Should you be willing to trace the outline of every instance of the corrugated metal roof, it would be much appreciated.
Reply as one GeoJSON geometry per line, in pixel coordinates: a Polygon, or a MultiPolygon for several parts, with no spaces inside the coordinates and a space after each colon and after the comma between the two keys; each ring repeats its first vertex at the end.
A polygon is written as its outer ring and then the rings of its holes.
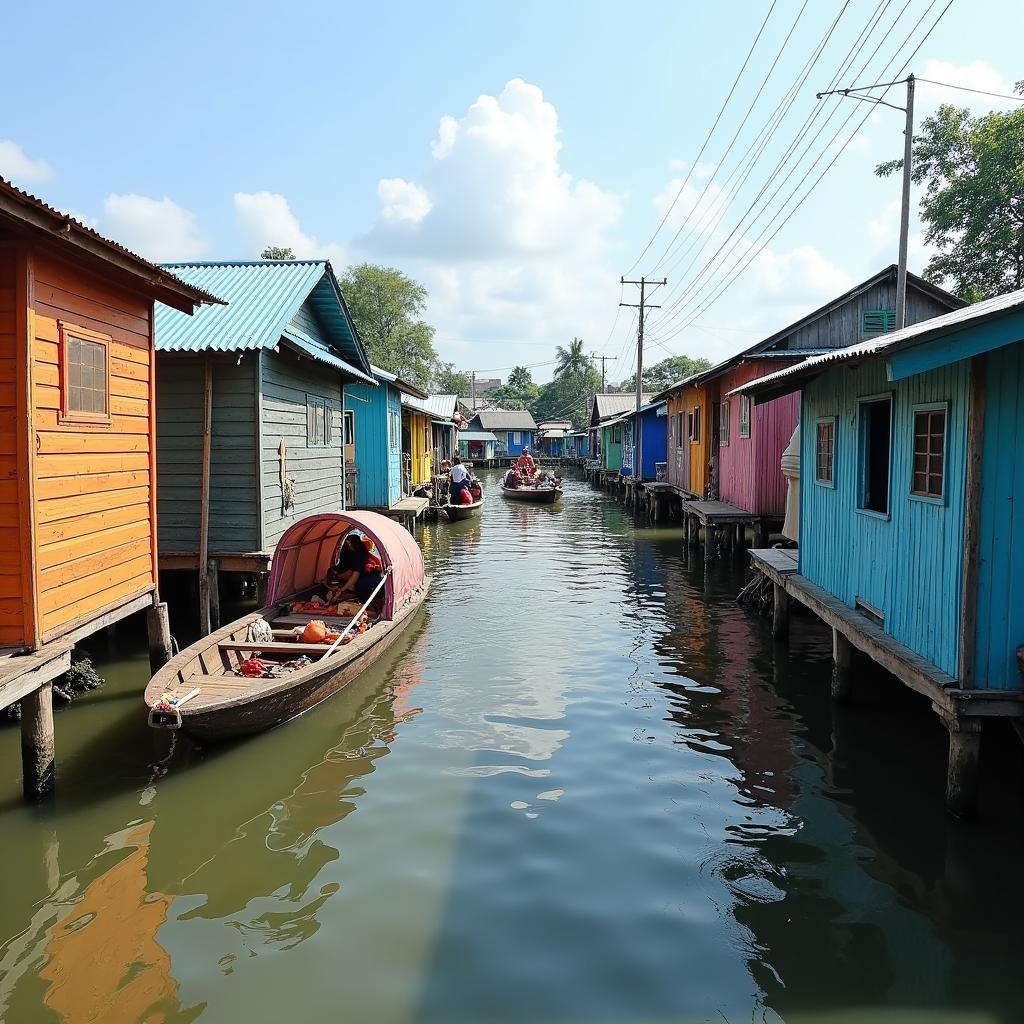
{"type": "Polygon", "coordinates": [[[406,394],[412,395],[421,399],[426,397],[425,393],[413,385],[401,379],[396,375],[379,367],[371,366],[371,371],[374,377],[387,383],[392,384],[400,391],[406,394]]]}
{"type": "Polygon", "coordinates": [[[192,300],[197,304],[201,302],[221,304],[223,300],[216,295],[183,279],[166,268],[153,264],[121,244],[102,235],[94,229],[66,213],[51,206],[35,196],[19,188],[7,179],[0,177],[0,195],[5,195],[23,208],[32,210],[52,220],[54,229],[61,230],[71,229],[100,243],[107,248],[137,265],[133,268],[151,284],[166,288],[192,300]]]}
{"type": "Polygon", "coordinates": [[[458,435],[459,442],[468,441],[496,442],[497,438],[494,434],[488,431],[473,431],[460,431],[458,435]]]}
{"type": "Polygon", "coordinates": [[[434,417],[449,421],[453,421],[458,401],[458,397],[452,393],[442,395],[428,395],[424,404],[427,411],[434,417]]]}
{"type": "Polygon", "coordinates": [[[487,430],[536,430],[536,424],[531,413],[526,410],[485,410],[476,413],[474,418],[478,420],[482,429],[487,430]]]}
{"type": "Polygon", "coordinates": [[[728,394],[753,393],[768,390],[775,390],[784,385],[793,384],[789,390],[796,390],[801,380],[817,374],[830,365],[874,358],[900,348],[905,348],[939,338],[981,320],[990,319],[1024,308],[1024,289],[967,306],[940,316],[925,320],[898,331],[807,359],[797,364],[756,379],[733,390],[728,394]]]}
{"type": "Polygon", "coordinates": [[[364,373],[339,357],[339,356],[302,332],[292,328],[287,328],[282,336],[284,341],[311,358],[340,370],[357,379],[372,386],[377,386],[377,381],[371,376],[364,373]]]}
{"type": "MultiPolygon", "coordinates": [[[[635,392],[626,392],[622,393],[602,394],[595,395],[595,402],[598,420],[603,420],[608,417],[635,409],[636,401],[635,392]]],[[[650,402],[654,396],[649,393],[643,393],[641,397],[641,404],[644,405],[650,402]]]]}

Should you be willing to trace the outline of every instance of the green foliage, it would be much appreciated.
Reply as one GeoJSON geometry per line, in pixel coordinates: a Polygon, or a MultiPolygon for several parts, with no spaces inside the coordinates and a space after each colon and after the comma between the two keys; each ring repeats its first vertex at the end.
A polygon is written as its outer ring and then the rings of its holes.
{"type": "Polygon", "coordinates": [[[533,403],[537,400],[539,389],[533,380],[530,372],[525,366],[516,366],[510,373],[505,385],[488,390],[485,394],[487,400],[500,408],[510,410],[519,410],[531,408],[533,403]]]}
{"type": "Polygon", "coordinates": [[[453,363],[438,360],[434,367],[431,391],[436,394],[453,394],[461,396],[470,396],[472,384],[470,375],[456,370],[453,363]]]}
{"type": "Polygon", "coordinates": [[[261,253],[260,258],[264,260],[293,260],[296,258],[292,249],[288,247],[268,246],[261,253]]]}
{"type": "Polygon", "coordinates": [[[539,421],[551,419],[569,419],[576,425],[582,425],[586,418],[587,406],[590,396],[601,387],[601,375],[585,352],[583,340],[574,337],[568,347],[556,346],[556,368],[552,381],[541,388],[538,397],[531,407],[534,418],[539,421]]]}
{"type": "MultiPolygon", "coordinates": [[[[968,109],[946,104],[922,123],[921,132],[914,137],[912,181],[926,187],[920,206],[928,243],[939,250],[925,268],[925,276],[936,283],[948,282],[960,297],[971,302],[1024,287],[1024,108],[972,117],[968,109]]],[[[903,169],[902,159],[879,164],[875,173],[884,177],[903,169]]],[[[1024,93],[1024,82],[1018,82],[1014,91],[1024,93]]]]}
{"type": "MultiPolygon", "coordinates": [[[[671,356],[657,363],[645,367],[643,374],[643,388],[645,392],[655,393],[675,383],[695,374],[711,368],[712,364],[709,360],[702,358],[694,358],[687,356],[671,356]]],[[[621,383],[620,388],[625,391],[634,391],[636,386],[636,375],[634,374],[621,383]]]]}
{"type": "Polygon", "coordinates": [[[425,390],[430,388],[437,363],[437,357],[432,342],[434,329],[422,319],[428,293],[424,286],[396,269],[364,263],[349,267],[341,281],[343,292],[358,331],[372,363],[425,390]]]}

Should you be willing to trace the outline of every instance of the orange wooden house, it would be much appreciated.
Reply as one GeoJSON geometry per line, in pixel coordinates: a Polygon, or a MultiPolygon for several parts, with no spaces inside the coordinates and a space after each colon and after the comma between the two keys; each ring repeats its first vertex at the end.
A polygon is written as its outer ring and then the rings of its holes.
{"type": "Polygon", "coordinates": [[[717,379],[701,383],[697,374],[692,385],[682,382],[658,396],[667,400],[668,430],[668,481],[680,492],[699,498],[707,497],[712,475],[712,453],[717,454],[718,439],[714,429],[717,425],[719,391],[717,379]]]}
{"type": "Polygon", "coordinates": [[[151,645],[160,650],[166,641],[166,614],[157,594],[153,300],[190,312],[201,302],[218,301],[0,178],[0,708],[20,699],[27,760],[34,749],[37,763],[26,763],[25,785],[45,788],[52,773],[51,680],[68,668],[72,643],[138,610],[151,610],[151,645]]]}

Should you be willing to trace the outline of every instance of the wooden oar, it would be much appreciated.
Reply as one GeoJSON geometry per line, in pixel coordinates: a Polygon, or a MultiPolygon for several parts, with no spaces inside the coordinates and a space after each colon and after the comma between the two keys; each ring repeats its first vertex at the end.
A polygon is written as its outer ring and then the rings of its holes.
{"type": "Polygon", "coordinates": [[[392,566],[389,565],[384,571],[381,580],[375,588],[364,604],[354,616],[349,623],[333,643],[328,650],[322,654],[320,661],[332,655],[341,642],[359,619],[384,585],[392,571],[392,566]]]}

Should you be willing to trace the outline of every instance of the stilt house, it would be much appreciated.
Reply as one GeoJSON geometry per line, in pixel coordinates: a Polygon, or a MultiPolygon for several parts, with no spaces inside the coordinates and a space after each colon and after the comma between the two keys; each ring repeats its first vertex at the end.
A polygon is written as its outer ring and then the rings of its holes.
{"type": "Polygon", "coordinates": [[[53,782],[51,680],[68,668],[71,644],[137,611],[149,608],[157,659],[168,643],[165,608],[159,605],[157,578],[155,400],[153,329],[154,299],[173,307],[186,320],[199,303],[219,301],[200,287],[185,283],[0,178],[0,533],[0,708],[21,699],[26,793],[39,796],[53,782]]]}
{"type": "Polygon", "coordinates": [[[423,399],[407,394],[402,394],[402,443],[404,488],[407,495],[430,485],[433,469],[431,414],[423,399]]]}
{"type": "Polygon", "coordinates": [[[353,504],[359,507],[385,512],[392,510],[402,499],[402,412],[401,401],[403,393],[418,399],[426,398],[425,393],[391,373],[373,366],[371,373],[378,385],[358,383],[347,385],[344,392],[345,441],[352,447],[346,458],[346,467],[354,464],[356,479],[353,504]]]}
{"type": "MultiPolygon", "coordinates": [[[[797,423],[800,398],[795,394],[754,408],[745,394],[728,398],[728,393],[746,381],[810,356],[842,348],[891,331],[895,323],[896,265],[892,265],[790,325],[710,369],[668,388],[657,397],[668,401],[669,433],[668,481],[685,497],[720,500],[757,518],[782,518],[785,502],[785,481],[780,470],[780,459],[797,423]]],[[[913,324],[961,307],[963,303],[951,294],[913,274],[908,274],[906,323],[913,324]]]]}
{"type": "Polygon", "coordinates": [[[623,416],[624,430],[621,476],[636,476],[640,480],[655,481],[658,477],[659,467],[664,467],[667,456],[667,403],[663,401],[652,401],[641,407],[639,413],[635,410],[623,416]],[[638,459],[642,461],[642,466],[638,466],[638,459]]]}
{"type": "Polygon", "coordinates": [[[925,694],[950,729],[951,754],[948,796],[955,810],[971,805],[981,720],[996,715],[1024,717],[1024,521],[1017,500],[1024,486],[1024,290],[920,322],[895,333],[812,358],[743,386],[759,405],[800,393],[801,406],[801,514],[798,570],[782,580],[783,591],[821,616],[836,632],[837,666],[848,668],[849,646],[863,650],[912,688],[925,694]]]}
{"type": "Polygon", "coordinates": [[[158,394],[158,449],[161,568],[199,570],[201,623],[206,629],[207,593],[214,599],[213,616],[216,620],[216,582],[209,583],[210,571],[266,572],[278,539],[296,518],[346,507],[342,412],[344,386],[354,383],[376,385],[331,265],[325,260],[258,261],[170,264],[167,268],[195,286],[213,290],[230,304],[206,309],[192,319],[166,307],[157,311],[156,334],[161,385],[158,394]]]}
{"type": "Polygon", "coordinates": [[[536,443],[539,454],[555,458],[565,455],[566,440],[567,436],[572,429],[572,421],[564,420],[550,420],[538,423],[536,443]]]}
{"type": "Polygon", "coordinates": [[[513,411],[489,409],[477,412],[470,420],[469,429],[473,431],[481,431],[493,433],[495,437],[495,456],[500,459],[518,457],[525,448],[533,449],[537,426],[531,413],[526,410],[513,411]]]}

